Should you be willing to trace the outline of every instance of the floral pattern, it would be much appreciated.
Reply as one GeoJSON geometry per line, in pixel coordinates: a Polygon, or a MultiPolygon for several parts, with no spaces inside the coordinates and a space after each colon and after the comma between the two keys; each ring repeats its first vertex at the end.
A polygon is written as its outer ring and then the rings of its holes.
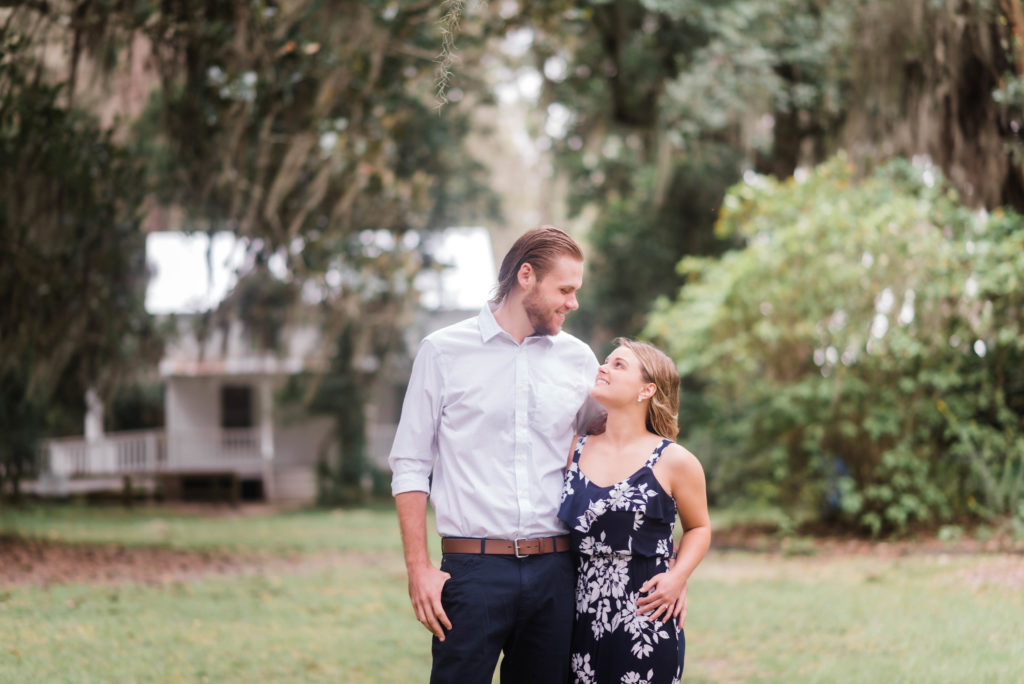
{"type": "Polygon", "coordinates": [[[605,488],[591,483],[577,466],[586,440],[584,435],[578,441],[565,480],[559,517],[569,525],[578,562],[575,602],[576,622],[573,638],[571,667],[574,682],[581,684],[658,684],[679,681],[682,673],[685,639],[675,621],[652,621],[636,612],[641,587],[650,577],[668,569],[676,512],[675,504],[654,477],[652,468],[669,442],[665,439],[640,470],[621,482],[605,488]]]}

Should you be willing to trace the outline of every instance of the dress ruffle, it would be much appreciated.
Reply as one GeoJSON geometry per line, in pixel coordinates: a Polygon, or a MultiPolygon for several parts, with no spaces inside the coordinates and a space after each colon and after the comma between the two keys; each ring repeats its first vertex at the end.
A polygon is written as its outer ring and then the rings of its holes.
{"type": "Polygon", "coordinates": [[[666,439],[659,445],[641,468],[621,482],[607,487],[600,487],[589,481],[579,468],[578,463],[586,437],[581,435],[574,450],[573,461],[566,475],[566,482],[558,517],[568,526],[576,548],[581,554],[592,555],[604,553],[667,557],[671,552],[671,540],[666,553],[663,540],[672,538],[677,512],[675,502],[665,491],[654,475],[653,467],[670,441],[666,439]],[[603,545],[596,547],[583,541],[588,537],[597,539],[604,533],[603,545]]]}

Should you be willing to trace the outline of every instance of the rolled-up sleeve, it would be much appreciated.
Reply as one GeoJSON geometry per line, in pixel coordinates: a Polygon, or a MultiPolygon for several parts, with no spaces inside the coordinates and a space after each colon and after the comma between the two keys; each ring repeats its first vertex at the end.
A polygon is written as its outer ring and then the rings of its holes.
{"type": "Polygon", "coordinates": [[[437,450],[437,431],[440,420],[444,382],[440,355],[429,339],[425,339],[421,344],[414,361],[411,376],[404,400],[399,423],[388,461],[392,474],[392,495],[413,491],[430,492],[430,478],[437,450]]]}
{"type": "Polygon", "coordinates": [[[599,364],[592,351],[588,350],[583,362],[582,377],[590,379],[590,383],[586,385],[586,392],[584,396],[582,405],[576,415],[573,424],[574,431],[578,434],[587,434],[589,429],[604,418],[607,410],[589,395],[589,390],[593,383],[592,379],[596,377],[599,364]]]}

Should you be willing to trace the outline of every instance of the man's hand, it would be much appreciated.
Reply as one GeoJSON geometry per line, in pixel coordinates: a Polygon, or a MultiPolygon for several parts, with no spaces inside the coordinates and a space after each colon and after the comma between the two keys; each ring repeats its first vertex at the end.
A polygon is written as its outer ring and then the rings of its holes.
{"type": "Polygon", "coordinates": [[[439,570],[428,564],[415,569],[409,568],[409,594],[417,620],[441,641],[445,640],[444,630],[452,630],[452,625],[441,605],[441,593],[444,583],[451,577],[449,573],[439,570]]]}
{"type": "Polygon", "coordinates": [[[416,617],[423,625],[441,641],[445,640],[444,629],[450,630],[452,626],[442,606],[441,595],[443,585],[450,578],[450,574],[439,570],[432,565],[428,556],[426,538],[426,514],[427,494],[418,490],[396,494],[395,499],[402,536],[405,561],[409,579],[409,593],[416,617]]]}

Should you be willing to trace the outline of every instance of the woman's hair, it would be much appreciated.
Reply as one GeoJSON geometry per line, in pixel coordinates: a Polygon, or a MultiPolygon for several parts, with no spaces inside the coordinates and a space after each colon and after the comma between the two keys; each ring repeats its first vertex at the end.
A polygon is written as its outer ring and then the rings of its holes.
{"type": "Polygon", "coordinates": [[[639,360],[644,381],[652,383],[657,387],[654,394],[649,400],[646,418],[646,429],[667,439],[674,440],[679,432],[678,419],[680,380],[675,363],[664,353],[652,345],[620,337],[613,342],[617,346],[623,346],[631,350],[639,360]]]}
{"type": "Polygon", "coordinates": [[[553,266],[555,260],[561,256],[569,256],[580,261],[584,258],[580,246],[564,231],[556,227],[544,225],[528,231],[518,238],[504,257],[499,270],[497,291],[491,301],[499,305],[512,291],[517,281],[518,273],[523,263],[530,263],[539,280],[543,278],[553,266]]]}

